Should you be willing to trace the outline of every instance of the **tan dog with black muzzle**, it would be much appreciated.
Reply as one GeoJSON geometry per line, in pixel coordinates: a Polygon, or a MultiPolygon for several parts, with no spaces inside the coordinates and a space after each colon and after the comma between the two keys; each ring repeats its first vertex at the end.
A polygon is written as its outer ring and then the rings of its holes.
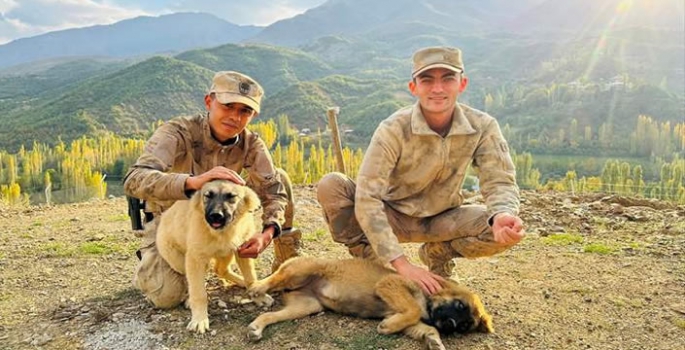
{"type": "MultiPolygon", "coordinates": [[[[156,237],[156,244],[160,254],[175,271],[186,276],[188,287],[188,296],[187,305],[191,308],[192,318],[186,328],[202,334],[209,329],[208,308],[208,299],[205,287],[205,278],[207,267],[211,260],[215,260],[215,272],[219,277],[249,288],[256,279],[254,260],[237,256],[236,249],[256,232],[261,231],[261,203],[255,192],[248,187],[223,180],[216,180],[207,183],[188,200],[178,201],[162,214],[156,237]],[[228,268],[234,258],[243,277],[237,275],[228,268]]],[[[258,304],[270,305],[273,301],[268,295],[264,294],[254,300],[258,304]]]]}
{"type": "Polygon", "coordinates": [[[377,328],[382,335],[403,332],[414,339],[423,340],[430,350],[445,350],[440,334],[464,333],[472,331],[493,332],[491,316],[486,312],[480,298],[473,292],[451,280],[447,280],[441,291],[426,297],[417,285],[394,271],[370,260],[356,259],[337,260],[306,257],[299,257],[288,260],[272,275],[253,284],[249,289],[250,295],[257,297],[273,291],[284,291],[284,308],[278,311],[265,313],[257,317],[248,327],[248,336],[253,340],[261,339],[264,328],[271,324],[287,320],[296,319],[328,309],[340,313],[365,318],[384,318],[377,328]]]}

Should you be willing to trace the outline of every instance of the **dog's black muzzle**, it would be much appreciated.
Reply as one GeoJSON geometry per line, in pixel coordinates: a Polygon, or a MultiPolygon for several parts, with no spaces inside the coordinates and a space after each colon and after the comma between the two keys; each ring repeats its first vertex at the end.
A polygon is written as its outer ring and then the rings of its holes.
{"type": "Polygon", "coordinates": [[[426,323],[432,325],[442,334],[448,335],[456,332],[461,334],[469,332],[474,326],[475,321],[472,316],[468,306],[456,299],[454,302],[439,306],[434,309],[429,305],[430,320],[426,323]]]}
{"type": "Polygon", "coordinates": [[[220,203],[214,203],[214,200],[210,200],[207,204],[205,214],[205,219],[209,226],[216,230],[219,230],[226,226],[231,220],[231,214],[226,212],[223,207],[220,203]]]}

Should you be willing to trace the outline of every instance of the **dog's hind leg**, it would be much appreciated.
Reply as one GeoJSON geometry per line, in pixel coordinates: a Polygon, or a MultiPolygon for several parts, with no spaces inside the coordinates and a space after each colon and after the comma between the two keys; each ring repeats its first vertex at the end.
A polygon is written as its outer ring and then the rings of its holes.
{"type": "Polygon", "coordinates": [[[233,259],[232,255],[229,256],[215,259],[215,263],[214,268],[216,275],[220,278],[226,281],[231,282],[241,287],[247,288],[246,280],[242,276],[236,273],[231,270],[230,265],[233,259]]]}
{"type": "Polygon", "coordinates": [[[420,322],[422,311],[416,300],[415,293],[422,293],[412,282],[396,274],[384,276],[376,285],[375,288],[376,293],[389,307],[392,313],[381,322],[377,329],[380,334],[390,334],[399,332],[410,326],[414,325],[420,322]]]}
{"type": "Polygon", "coordinates": [[[422,322],[417,323],[404,329],[404,333],[410,337],[417,340],[424,342],[428,350],[447,350],[441,340],[439,333],[437,329],[422,322]]]}
{"type": "Polygon", "coordinates": [[[272,324],[288,320],[298,319],[324,310],[324,308],[315,296],[307,292],[301,291],[294,291],[284,294],[284,302],[285,306],[281,310],[273,312],[267,312],[257,317],[248,327],[248,339],[256,341],[261,339],[264,328],[272,324]]]}

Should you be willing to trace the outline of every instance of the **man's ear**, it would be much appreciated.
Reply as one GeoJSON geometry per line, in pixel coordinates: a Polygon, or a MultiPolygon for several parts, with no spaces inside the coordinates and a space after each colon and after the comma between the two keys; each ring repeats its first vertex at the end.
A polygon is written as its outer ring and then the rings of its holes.
{"type": "Polygon", "coordinates": [[[204,100],[206,108],[209,112],[210,108],[212,100],[211,96],[208,93],[206,96],[205,94],[204,100]]]}
{"type": "Polygon", "coordinates": [[[460,79],[459,93],[463,93],[465,91],[468,84],[468,77],[462,74],[461,81],[460,79]]]}
{"type": "Polygon", "coordinates": [[[416,96],[415,89],[416,91],[416,84],[414,80],[410,80],[408,84],[408,88],[411,94],[415,96],[416,96]]]}

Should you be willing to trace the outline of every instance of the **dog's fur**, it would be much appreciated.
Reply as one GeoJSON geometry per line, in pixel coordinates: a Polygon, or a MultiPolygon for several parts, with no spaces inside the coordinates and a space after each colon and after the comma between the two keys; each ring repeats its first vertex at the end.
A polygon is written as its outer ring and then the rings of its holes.
{"type": "MultiPolygon", "coordinates": [[[[235,250],[255,233],[261,231],[261,203],[255,192],[247,187],[223,180],[216,180],[207,183],[188,200],[179,200],[162,214],[156,236],[156,244],[160,254],[174,270],[186,276],[188,287],[188,299],[186,304],[191,309],[192,317],[187,327],[191,331],[203,333],[210,328],[207,309],[207,293],[205,289],[205,275],[210,260],[215,259],[214,270],[219,277],[246,287],[250,285],[257,279],[253,259],[239,258],[235,250]],[[242,277],[231,271],[229,265],[235,259],[242,277]]],[[[258,303],[270,303],[269,296],[264,296],[258,303]]]]}
{"type": "Polygon", "coordinates": [[[377,328],[380,334],[403,332],[412,338],[424,341],[429,349],[445,349],[439,334],[464,333],[471,331],[493,332],[491,316],[487,313],[479,297],[468,289],[448,279],[441,291],[430,296],[425,296],[418,285],[376,262],[359,259],[340,260],[300,257],[288,260],[272,275],[253,284],[249,289],[250,296],[258,296],[273,291],[286,291],[284,298],[284,308],[279,311],[265,313],[257,317],[248,327],[248,336],[253,340],[261,339],[263,330],[268,325],[286,320],[296,319],[328,309],[341,313],[366,318],[384,318],[377,328]]]}

